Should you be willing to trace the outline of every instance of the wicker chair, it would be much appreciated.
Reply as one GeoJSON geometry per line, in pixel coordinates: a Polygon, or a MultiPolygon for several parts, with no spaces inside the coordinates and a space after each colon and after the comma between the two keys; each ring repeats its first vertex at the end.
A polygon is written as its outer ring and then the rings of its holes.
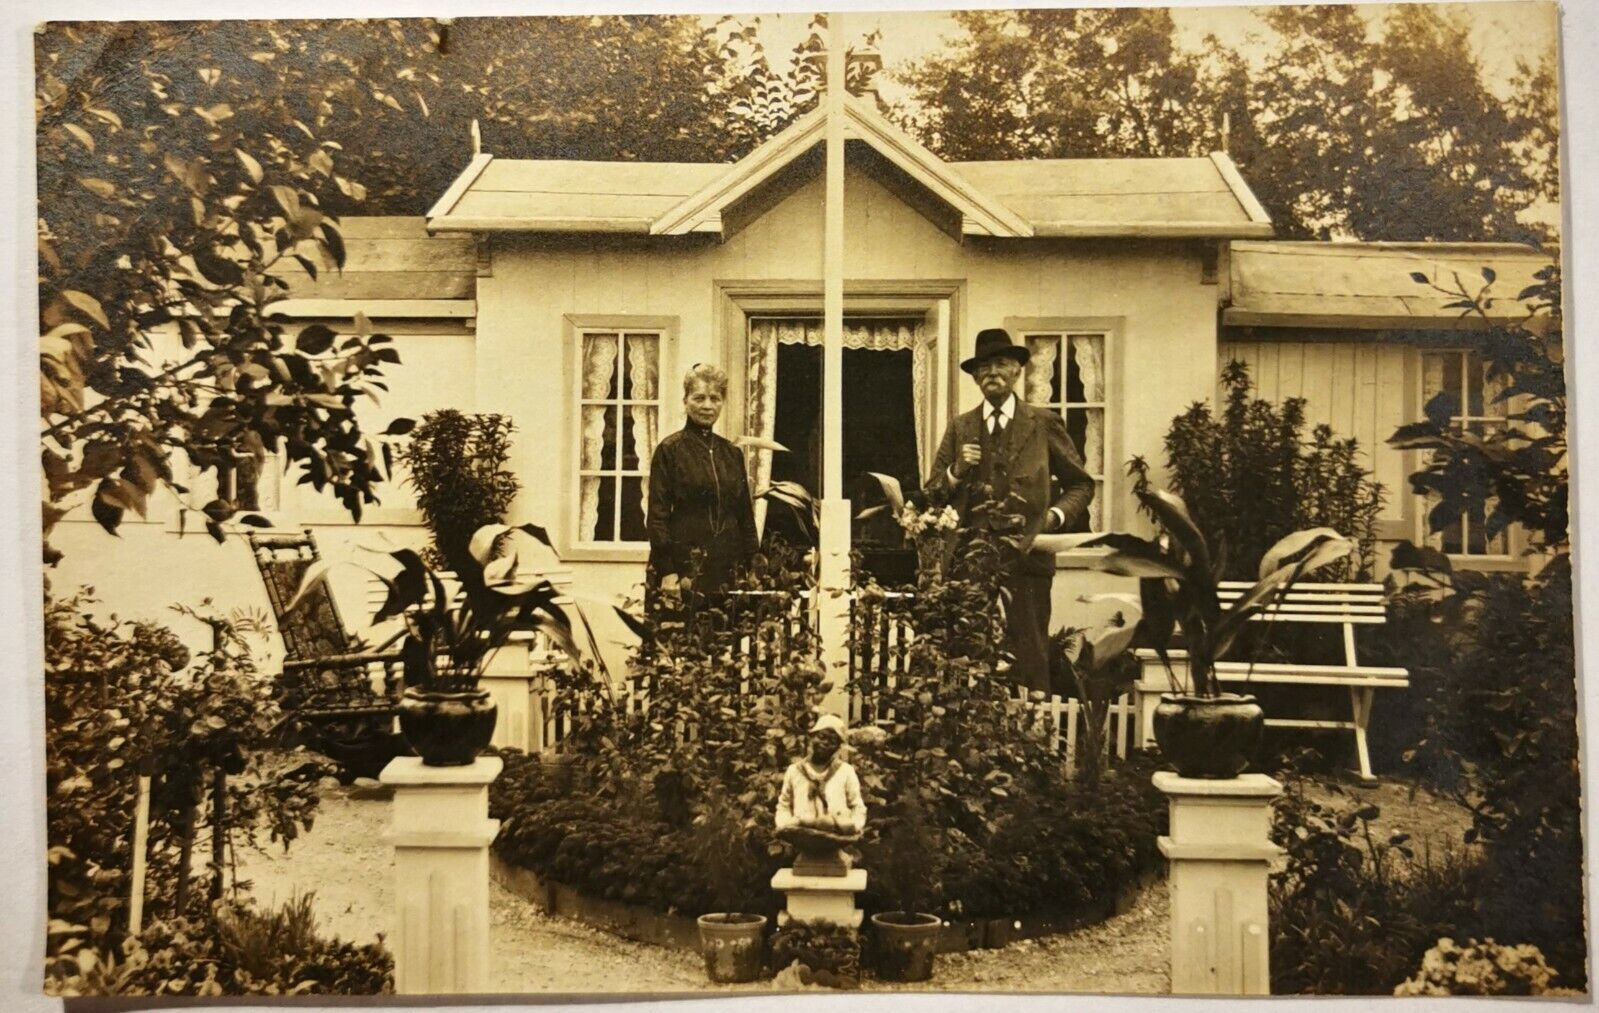
{"type": "Polygon", "coordinates": [[[277,684],[278,698],[296,740],[338,762],[341,779],[376,776],[388,761],[405,752],[403,740],[394,729],[395,706],[401,689],[402,659],[394,637],[378,648],[368,648],[346,630],[328,585],[324,582],[289,609],[307,569],[320,558],[313,534],[308,531],[246,533],[283,641],[285,660],[277,684]]]}

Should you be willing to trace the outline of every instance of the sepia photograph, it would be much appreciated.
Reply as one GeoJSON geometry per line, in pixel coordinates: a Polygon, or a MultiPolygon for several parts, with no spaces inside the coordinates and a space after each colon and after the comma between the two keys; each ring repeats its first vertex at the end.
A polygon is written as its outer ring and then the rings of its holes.
{"type": "Polygon", "coordinates": [[[277,19],[267,3],[214,20],[52,20],[33,27],[34,146],[39,380],[38,453],[42,542],[25,530],[21,558],[42,584],[42,699],[46,921],[30,988],[51,997],[492,996],[590,998],[908,992],[1230,996],[1590,996],[1564,318],[1561,7],[1545,0],[1442,3],[277,19]]]}

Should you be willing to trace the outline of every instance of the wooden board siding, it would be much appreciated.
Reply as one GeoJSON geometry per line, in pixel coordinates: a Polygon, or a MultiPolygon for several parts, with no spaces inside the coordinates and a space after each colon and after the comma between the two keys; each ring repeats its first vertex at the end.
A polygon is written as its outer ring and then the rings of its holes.
{"type": "MultiPolygon", "coordinates": [[[[1413,351],[1401,345],[1369,340],[1321,341],[1247,342],[1223,339],[1218,346],[1218,364],[1224,365],[1234,358],[1248,364],[1257,395],[1277,403],[1291,397],[1305,397],[1307,425],[1328,424],[1338,438],[1355,437],[1366,465],[1388,494],[1381,515],[1385,537],[1403,537],[1413,516],[1408,489],[1409,462],[1405,453],[1388,447],[1386,441],[1398,427],[1411,420],[1405,414],[1415,399],[1406,389],[1413,351]]],[[[1217,401],[1224,395],[1218,383],[1217,401]]]]}
{"type": "Polygon", "coordinates": [[[1224,309],[1224,323],[1233,326],[1284,326],[1373,329],[1482,327],[1481,319],[1444,306],[1453,299],[1411,278],[1417,272],[1450,288],[1458,280],[1473,295],[1485,284],[1481,269],[1489,267],[1497,274],[1491,293],[1498,300],[1489,315],[1506,319],[1518,318],[1526,312],[1514,298],[1554,256],[1522,246],[1501,243],[1445,244],[1270,242],[1232,242],[1230,264],[1230,304],[1224,309]]]}
{"type": "Polygon", "coordinates": [[[283,260],[272,272],[289,280],[293,299],[384,300],[471,300],[475,291],[477,267],[476,241],[471,236],[429,236],[422,217],[349,217],[338,223],[347,254],[342,272],[330,264],[320,264],[315,281],[294,260],[283,260]]]}

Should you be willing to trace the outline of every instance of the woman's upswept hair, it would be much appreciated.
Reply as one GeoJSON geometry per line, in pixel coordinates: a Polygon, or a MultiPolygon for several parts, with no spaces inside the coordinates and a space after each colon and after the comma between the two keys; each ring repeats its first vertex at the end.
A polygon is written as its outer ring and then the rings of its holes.
{"type": "Polygon", "coordinates": [[[684,378],[684,393],[685,397],[691,394],[696,385],[703,385],[713,388],[725,399],[729,383],[727,373],[715,365],[705,363],[696,363],[689,368],[684,378]]]}

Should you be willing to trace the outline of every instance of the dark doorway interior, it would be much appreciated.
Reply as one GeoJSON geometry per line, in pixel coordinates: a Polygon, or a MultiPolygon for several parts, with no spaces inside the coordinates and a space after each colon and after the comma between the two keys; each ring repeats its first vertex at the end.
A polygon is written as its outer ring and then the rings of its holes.
{"type": "MultiPolygon", "coordinates": [[[[844,448],[843,467],[847,492],[854,496],[858,483],[870,471],[898,477],[906,493],[919,488],[919,482],[910,350],[882,351],[847,349],[843,351],[844,448]]],[[[819,494],[822,450],[821,399],[821,349],[813,345],[779,345],[774,438],[790,450],[773,456],[772,479],[794,481],[819,494]]]]}

